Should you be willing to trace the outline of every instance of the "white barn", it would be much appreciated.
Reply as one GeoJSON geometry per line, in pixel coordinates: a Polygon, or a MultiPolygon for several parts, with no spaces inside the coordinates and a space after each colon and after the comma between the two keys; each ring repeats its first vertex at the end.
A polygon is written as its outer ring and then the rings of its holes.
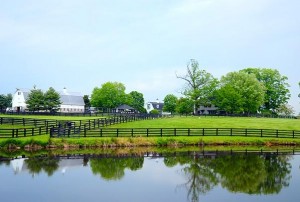
{"type": "MultiPolygon", "coordinates": [[[[77,93],[71,93],[67,92],[66,88],[61,92],[59,92],[60,96],[60,100],[62,103],[60,107],[59,112],[70,113],[83,113],[85,109],[85,104],[83,98],[83,96],[77,93]]],[[[27,110],[26,99],[27,99],[30,92],[30,90],[24,89],[17,89],[13,96],[12,103],[12,107],[13,111],[20,112],[26,111],[27,110]]]]}

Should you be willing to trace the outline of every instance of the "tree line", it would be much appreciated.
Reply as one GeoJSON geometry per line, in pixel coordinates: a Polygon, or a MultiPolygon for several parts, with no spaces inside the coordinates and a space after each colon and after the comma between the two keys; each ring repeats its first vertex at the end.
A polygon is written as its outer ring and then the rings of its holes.
{"type": "Polygon", "coordinates": [[[187,70],[185,75],[177,75],[177,78],[185,81],[185,85],[180,93],[184,96],[179,98],[172,94],[167,95],[164,99],[164,111],[183,113],[192,113],[197,114],[200,106],[206,106],[215,105],[221,111],[227,114],[254,114],[258,113],[271,114],[280,114],[289,115],[293,114],[293,109],[287,103],[291,95],[288,88],[287,77],[280,74],[278,70],[267,68],[248,68],[226,74],[219,80],[208,72],[199,68],[199,63],[195,60],[191,60],[187,66],[187,70]]]}
{"type": "MultiPolygon", "coordinates": [[[[163,110],[167,112],[183,114],[199,114],[198,110],[200,106],[209,106],[214,105],[218,107],[218,111],[228,114],[254,114],[258,113],[291,115],[294,111],[287,103],[291,95],[289,89],[288,78],[280,74],[279,70],[268,68],[246,68],[239,71],[230,72],[219,79],[215,78],[212,74],[199,68],[199,63],[192,58],[187,65],[185,75],[175,75],[185,83],[181,91],[182,98],[171,94],[166,95],[164,99],[164,106],[163,110]]],[[[98,87],[94,88],[90,97],[87,95],[83,96],[86,108],[93,107],[108,109],[114,109],[120,105],[126,104],[134,108],[141,113],[145,113],[146,109],[144,107],[145,101],[142,93],[137,91],[133,91],[127,94],[125,85],[119,82],[107,82],[98,87]]],[[[41,90],[34,87],[30,92],[26,103],[29,111],[37,111],[44,110],[52,112],[58,111],[61,103],[59,94],[51,87],[44,94],[41,90]]],[[[2,111],[11,106],[12,98],[12,94],[0,95],[0,110],[2,111]]]]}

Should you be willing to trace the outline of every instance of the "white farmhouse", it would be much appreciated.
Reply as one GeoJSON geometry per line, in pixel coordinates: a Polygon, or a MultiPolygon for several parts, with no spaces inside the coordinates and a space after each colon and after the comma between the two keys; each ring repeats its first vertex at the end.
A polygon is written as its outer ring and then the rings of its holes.
{"type": "Polygon", "coordinates": [[[158,110],[160,114],[164,115],[168,115],[171,113],[169,112],[164,112],[163,109],[164,103],[159,101],[158,99],[154,102],[147,102],[144,107],[146,109],[147,113],[149,113],[153,110],[158,110]]]}
{"type": "MultiPolygon", "coordinates": [[[[77,93],[71,93],[67,92],[66,88],[61,92],[59,92],[60,96],[60,100],[62,103],[59,109],[59,112],[82,113],[84,112],[84,108],[85,104],[83,98],[84,97],[77,93]]],[[[12,107],[13,111],[20,112],[27,110],[26,99],[27,99],[30,92],[30,90],[26,89],[17,89],[13,96],[12,103],[12,107]]]]}

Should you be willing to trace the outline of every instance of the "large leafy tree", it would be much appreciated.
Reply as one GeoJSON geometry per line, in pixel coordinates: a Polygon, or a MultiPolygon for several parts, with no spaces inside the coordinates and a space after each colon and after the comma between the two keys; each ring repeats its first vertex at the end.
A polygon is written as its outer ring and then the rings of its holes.
{"type": "Polygon", "coordinates": [[[54,88],[51,87],[45,92],[44,97],[44,109],[49,111],[52,112],[56,112],[58,111],[60,106],[62,102],[60,100],[60,96],[58,92],[56,92],[54,88]]]}
{"type": "Polygon", "coordinates": [[[183,80],[186,82],[182,94],[194,101],[194,105],[193,110],[195,114],[197,110],[197,108],[200,105],[209,103],[212,96],[212,94],[216,88],[218,84],[218,83],[217,79],[212,76],[212,75],[204,70],[199,69],[199,63],[195,60],[193,59],[192,58],[187,66],[187,72],[185,75],[181,76],[176,75],[178,76],[176,77],[183,80]]]}
{"type": "Polygon", "coordinates": [[[164,101],[163,111],[174,113],[176,110],[176,106],[178,99],[175,95],[171,94],[169,94],[165,96],[164,101]]]}
{"type": "Polygon", "coordinates": [[[193,100],[192,100],[188,98],[182,98],[178,99],[176,106],[176,112],[180,114],[186,114],[186,115],[191,113],[193,112],[193,108],[194,104],[193,100]]]}
{"type": "Polygon", "coordinates": [[[240,71],[238,72],[231,72],[221,78],[220,84],[220,88],[215,94],[215,98],[214,102],[217,104],[220,109],[225,110],[229,110],[226,112],[233,113],[237,113],[241,112],[248,113],[256,113],[259,108],[264,102],[264,94],[265,88],[263,84],[257,80],[254,74],[250,74],[240,71]]]}
{"type": "Polygon", "coordinates": [[[127,104],[134,108],[140,112],[144,112],[145,111],[144,106],[145,101],[144,100],[143,94],[137,91],[133,91],[128,94],[127,104]]]}
{"type": "Polygon", "coordinates": [[[44,95],[42,91],[43,90],[38,89],[37,90],[35,86],[34,89],[30,91],[30,92],[26,101],[27,107],[29,111],[38,111],[44,109],[44,95]]]}
{"type": "Polygon", "coordinates": [[[95,87],[93,90],[91,97],[91,102],[92,106],[106,108],[114,108],[126,102],[126,97],[125,88],[124,84],[117,82],[107,82],[103,84],[102,84],[101,88],[95,87]]]}
{"type": "Polygon", "coordinates": [[[265,95],[264,102],[262,106],[262,109],[276,113],[276,109],[285,104],[286,104],[290,97],[291,96],[288,87],[290,86],[287,82],[288,78],[286,76],[282,76],[279,72],[279,71],[275,69],[265,68],[247,68],[241,71],[243,71],[249,73],[253,73],[259,81],[263,83],[265,87],[265,95]]]}
{"type": "Polygon", "coordinates": [[[4,111],[7,107],[11,107],[12,103],[12,95],[10,94],[6,94],[8,95],[1,94],[0,97],[0,111],[4,111]]]}

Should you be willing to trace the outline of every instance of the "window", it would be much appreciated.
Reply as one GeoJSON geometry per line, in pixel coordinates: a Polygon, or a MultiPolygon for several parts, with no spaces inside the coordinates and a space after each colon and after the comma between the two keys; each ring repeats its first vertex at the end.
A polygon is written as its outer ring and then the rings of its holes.
{"type": "Polygon", "coordinates": [[[21,92],[18,92],[18,95],[21,95],[21,92]]]}
{"type": "Polygon", "coordinates": [[[157,105],[157,109],[159,109],[159,105],[157,105]]]}

